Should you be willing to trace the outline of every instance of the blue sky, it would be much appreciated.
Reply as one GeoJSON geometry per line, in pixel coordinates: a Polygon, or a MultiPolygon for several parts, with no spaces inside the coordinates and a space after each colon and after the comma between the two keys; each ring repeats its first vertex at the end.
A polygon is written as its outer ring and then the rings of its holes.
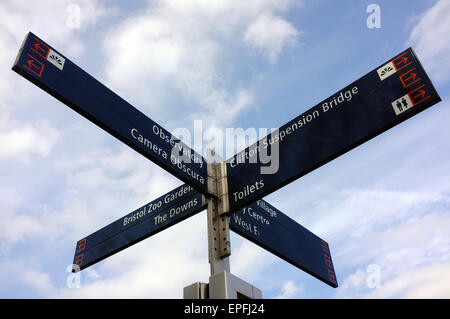
{"type": "Polygon", "coordinates": [[[302,113],[408,47],[414,48],[443,101],[265,198],[269,202],[329,243],[340,288],[334,289],[249,242],[232,233],[231,272],[261,289],[265,298],[450,298],[450,143],[449,117],[450,45],[450,4],[447,0],[419,1],[312,1],[305,0],[193,1],[36,1],[31,8],[28,1],[4,1],[0,3],[0,209],[0,298],[182,298],[182,288],[196,281],[207,282],[209,273],[206,238],[206,213],[202,212],[81,272],[81,288],[69,288],[66,283],[76,241],[178,186],[181,182],[10,70],[25,33],[32,31],[161,125],[170,130],[182,127],[193,130],[195,120],[202,120],[204,129],[223,131],[227,128],[276,128],[302,113]],[[381,10],[381,28],[368,28],[366,8],[376,3],[381,10]]]}

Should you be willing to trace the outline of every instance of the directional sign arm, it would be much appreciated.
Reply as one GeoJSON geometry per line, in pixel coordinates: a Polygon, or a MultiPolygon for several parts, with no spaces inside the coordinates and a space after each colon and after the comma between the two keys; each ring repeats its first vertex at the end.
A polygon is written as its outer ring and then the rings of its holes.
{"type": "Polygon", "coordinates": [[[110,224],[77,242],[73,263],[74,264],[73,271],[82,270],[118,252],[190,217],[206,208],[206,202],[204,196],[187,185],[183,185],[139,208],[110,224]]]}
{"type": "Polygon", "coordinates": [[[302,114],[251,146],[226,161],[227,185],[226,189],[228,204],[228,212],[234,212],[263,197],[345,153],[435,104],[441,100],[412,49],[408,49],[397,57],[361,78],[302,114]],[[269,174],[262,173],[262,169],[269,164],[260,160],[263,155],[270,155],[271,163],[278,167],[275,173],[269,174]]]}
{"type": "Polygon", "coordinates": [[[234,213],[230,218],[230,229],[261,247],[329,285],[335,288],[338,286],[337,278],[335,272],[328,243],[323,240],[287,216],[264,200],[259,200],[234,213]]]}
{"type": "Polygon", "coordinates": [[[94,123],[144,156],[204,194],[207,194],[206,175],[206,162],[204,158],[180,141],[159,125],[84,71],[33,34],[29,33],[26,37],[12,69],[80,114],[94,123]]]}

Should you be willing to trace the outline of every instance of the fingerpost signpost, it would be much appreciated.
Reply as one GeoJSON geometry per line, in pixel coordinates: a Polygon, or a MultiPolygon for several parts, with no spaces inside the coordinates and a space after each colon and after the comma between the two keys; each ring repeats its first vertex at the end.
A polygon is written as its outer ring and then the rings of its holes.
{"type": "Polygon", "coordinates": [[[265,201],[264,197],[439,102],[440,97],[411,47],[389,60],[239,153],[224,162],[209,149],[206,159],[87,73],[54,48],[31,32],[26,35],[13,66],[13,70],[174,176],[180,179],[184,184],[127,214],[118,220],[79,240],[76,244],[72,271],[80,271],[130,246],[207,209],[208,249],[211,273],[208,284],[197,282],[184,288],[184,298],[213,299],[262,298],[262,291],[230,273],[229,257],[231,253],[229,229],[334,288],[339,287],[328,243],[265,201]],[[268,153],[275,160],[275,167],[268,167],[268,153]]]}

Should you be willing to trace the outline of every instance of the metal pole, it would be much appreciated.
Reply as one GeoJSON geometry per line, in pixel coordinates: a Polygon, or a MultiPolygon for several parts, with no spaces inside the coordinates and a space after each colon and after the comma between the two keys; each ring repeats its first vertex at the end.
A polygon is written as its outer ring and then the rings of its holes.
{"type": "Polygon", "coordinates": [[[207,199],[207,218],[208,240],[208,257],[210,265],[210,271],[209,284],[197,282],[188,286],[184,287],[183,296],[186,299],[238,299],[243,298],[258,299],[262,298],[262,294],[261,290],[230,273],[230,263],[229,256],[231,256],[229,222],[229,216],[227,216],[228,207],[227,203],[222,200],[227,191],[225,187],[227,178],[224,163],[219,163],[223,160],[209,149],[207,149],[207,179],[209,196],[207,199]]]}
{"type": "Polygon", "coordinates": [[[208,185],[210,193],[214,195],[209,197],[207,200],[207,218],[208,240],[208,252],[210,267],[210,273],[213,275],[225,271],[230,272],[230,266],[229,257],[231,253],[229,229],[229,217],[223,216],[219,216],[218,210],[217,193],[217,174],[216,170],[218,166],[218,160],[221,160],[209,148],[207,151],[207,163],[208,185]]]}

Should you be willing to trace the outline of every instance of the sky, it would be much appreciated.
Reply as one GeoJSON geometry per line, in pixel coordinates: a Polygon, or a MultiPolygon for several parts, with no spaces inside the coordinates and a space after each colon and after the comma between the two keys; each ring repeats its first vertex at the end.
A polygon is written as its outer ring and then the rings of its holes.
{"type": "MultiPolygon", "coordinates": [[[[183,287],[198,281],[207,283],[209,274],[207,250],[206,211],[202,212],[84,270],[75,279],[70,270],[77,241],[183,183],[11,70],[24,35],[30,30],[170,132],[183,127],[193,132],[195,120],[202,122],[204,139],[186,142],[202,154],[208,141],[207,132],[223,132],[228,128],[278,128],[409,47],[413,47],[442,99],[440,103],[269,195],[264,199],[329,243],[339,286],[334,289],[236,234],[231,233],[231,272],[262,290],[263,298],[450,298],[450,131],[447,121],[450,116],[450,18],[450,2],[446,0],[421,1],[231,0],[159,0],[149,1],[49,0],[45,1],[1,0],[0,5],[0,223],[0,298],[182,298],[183,287]]],[[[230,147],[226,142],[221,154],[226,155],[230,147]]]]}

